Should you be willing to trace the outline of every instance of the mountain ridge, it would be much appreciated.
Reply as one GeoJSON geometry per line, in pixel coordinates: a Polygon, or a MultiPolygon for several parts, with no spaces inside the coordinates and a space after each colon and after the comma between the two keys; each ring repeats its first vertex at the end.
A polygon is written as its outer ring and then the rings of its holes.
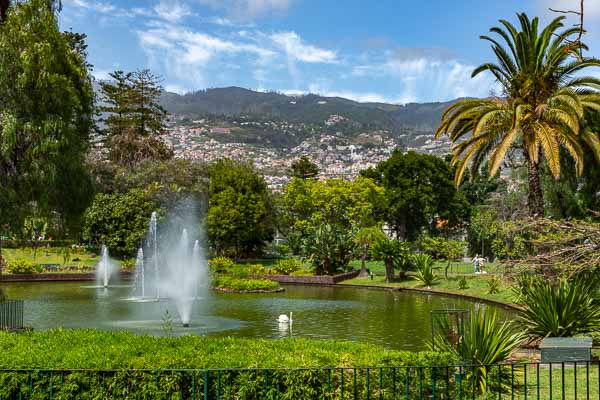
{"type": "Polygon", "coordinates": [[[292,121],[292,122],[319,123],[325,121],[332,115],[340,115],[367,127],[371,128],[388,129],[396,131],[408,129],[423,131],[433,131],[439,123],[443,111],[458,99],[442,102],[396,104],[369,102],[360,102],[340,97],[330,97],[313,94],[294,96],[274,91],[264,92],[233,86],[228,87],[204,89],[182,95],[170,92],[164,92],[160,103],[172,114],[192,118],[197,118],[209,115],[220,115],[231,116],[248,115],[292,121]]]}

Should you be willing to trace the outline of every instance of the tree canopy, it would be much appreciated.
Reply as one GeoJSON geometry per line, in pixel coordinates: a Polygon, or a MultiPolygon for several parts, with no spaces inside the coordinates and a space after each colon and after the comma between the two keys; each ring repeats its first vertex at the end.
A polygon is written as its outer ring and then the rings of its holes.
{"type": "Polygon", "coordinates": [[[308,156],[303,156],[291,163],[290,175],[297,178],[304,179],[315,178],[319,173],[319,168],[308,156]]]}
{"type": "Polygon", "coordinates": [[[217,252],[231,254],[237,257],[261,253],[264,243],[274,238],[273,204],[264,178],[257,173],[251,164],[224,159],[213,163],[209,169],[209,207],[206,222],[209,239],[217,252]]]}
{"type": "Polygon", "coordinates": [[[362,171],[362,175],[371,178],[385,189],[384,196],[383,218],[399,239],[415,240],[424,228],[433,225],[436,219],[441,218],[448,220],[451,226],[461,221],[463,214],[469,210],[465,205],[465,199],[456,189],[452,182],[452,169],[446,161],[438,157],[410,152],[404,154],[397,148],[389,159],[378,164],[376,168],[362,171]]]}
{"type": "Polygon", "coordinates": [[[71,222],[77,220],[89,202],[91,190],[90,181],[84,166],[84,158],[88,148],[93,112],[93,91],[86,61],[81,51],[72,47],[73,41],[59,31],[55,14],[49,7],[47,0],[32,0],[14,5],[9,11],[8,16],[0,29],[0,182],[3,189],[0,193],[0,222],[19,228],[33,204],[36,209],[46,213],[56,211],[71,222]]]}

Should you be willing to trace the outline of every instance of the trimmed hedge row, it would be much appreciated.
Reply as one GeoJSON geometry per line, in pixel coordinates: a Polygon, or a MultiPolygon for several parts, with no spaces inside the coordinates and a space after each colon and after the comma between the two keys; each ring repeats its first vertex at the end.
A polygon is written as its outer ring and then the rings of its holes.
{"type": "MultiPolygon", "coordinates": [[[[140,336],[124,332],[103,332],[92,330],[55,330],[20,334],[0,333],[0,369],[98,369],[103,370],[126,369],[148,369],[156,371],[76,372],[32,373],[0,372],[0,398],[18,398],[19,391],[28,398],[44,398],[51,386],[56,397],[63,399],[119,398],[124,399],[142,398],[146,395],[153,399],[171,399],[183,394],[187,399],[192,391],[198,397],[205,390],[210,398],[283,399],[320,398],[332,387],[339,387],[341,383],[350,394],[356,390],[359,399],[366,398],[368,390],[374,390],[379,383],[389,388],[402,384],[393,369],[357,369],[354,387],[352,370],[332,370],[326,368],[339,367],[350,368],[368,365],[387,366],[419,365],[424,366],[453,365],[456,361],[451,355],[430,352],[414,353],[390,350],[371,344],[301,339],[270,340],[238,338],[211,338],[187,336],[177,338],[140,336]],[[174,369],[197,369],[210,368],[211,372],[164,371],[174,369]],[[233,370],[239,368],[275,368],[278,370],[233,370]],[[284,370],[280,368],[316,368],[301,370],[284,370]],[[364,384],[372,379],[371,389],[364,384]]],[[[435,373],[424,368],[417,377],[415,369],[409,383],[410,388],[422,385],[426,388],[432,386],[435,373]]]]}

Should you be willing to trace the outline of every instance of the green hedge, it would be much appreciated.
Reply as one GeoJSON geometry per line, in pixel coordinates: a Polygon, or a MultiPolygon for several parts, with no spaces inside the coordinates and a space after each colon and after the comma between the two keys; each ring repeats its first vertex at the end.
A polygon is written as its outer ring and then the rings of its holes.
{"type": "MultiPolygon", "coordinates": [[[[144,398],[161,399],[175,399],[181,394],[187,399],[193,389],[197,396],[204,390],[204,373],[169,372],[164,369],[195,369],[278,368],[267,372],[263,370],[211,371],[205,384],[210,398],[217,398],[217,393],[223,398],[271,399],[321,398],[330,385],[339,388],[342,375],[339,370],[320,369],[330,367],[391,366],[415,365],[428,366],[453,365],[456,361],[451,355],[427,352],[415,353],[390,350],[371,344],[301,339],[270,340],[237,338],[209,338],[186,336],[177,338],[141,336],[123,332],[102,332],[91,330],[56,330],[21,334],[0,333],[0,369],[34,368],[71,369],[160,369],[164,371],[126,371],[114,373],[79,372],[62,374],[34,373],[32,380],[30,375],[8,372],[0,373],[0,398],[18,398],[19,390],[28,398],[46,398],[51,381],[55,397],[63,399],[119,398],[124,399],[144,398]],[[320,368],[304,370],[281,370],[281,368],[320,368]]],[[[365,369],[358,369],[356,390],[360,399],[366,398],[365,382],[371,378],[371,399],[380,381],[391,389],[394,369],[371,369],[369,378],[365,369]]],[[[410,384],[412,393],[420,382],[427,392],[432,385],[432,371],[424,368],[418,380],[414,369],[410,384]]],[[[347,394],[353,393],[352,370],[346,370],[344,376],[347,394]]],[[[397,389],[403,385],[398,376],[397,389]]]]}
{"type": "Polygon", "coordinates": [[[268,290],[274,290],[279,288],[279,283],[271,280],[256,279],[234,278],[226,276],[219,276],[212,279],[212,286],[216,288],[237,290],[238,291],[245,291],[268,290]]]}

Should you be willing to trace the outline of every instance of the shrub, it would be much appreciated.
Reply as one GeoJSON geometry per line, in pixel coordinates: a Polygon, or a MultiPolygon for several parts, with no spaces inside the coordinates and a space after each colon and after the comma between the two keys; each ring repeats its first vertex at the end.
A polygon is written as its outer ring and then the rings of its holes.
{"type": "Polygon", "coordinates": [[[233,267],[235,263],[231,259],[227,257],[220,256],[210,259],[208,263],[210,271],[213,273],[225,273],[233,267]]]}
{"type": "Polygon", "coordinates": [[[432,257],[437,260],[449,260],[456,261],[460,259],[464,252],[465,243],[461,241],[451,240],[440,237],[425,237],[418,243],[421,250],[432,257]]]}
{"type": "Polygon", "coordinates": [[[487,280],[487,284],[488,294],[496,294],[500,292],[501,280],[497,277],[495,276],[490,279],[487,280]]]}
{"type": "Polygon", "coordinates": [[[304,266],[302,262],[294,258],[287,259],[283,259],[278,261],[272,268],[273,271],[278,274],[289,275],[297,271],[301,270],[304,266]]]}
{"type": "Polygon", "coordinates": [[[583,334],[588,334],[600,330],[600,303],[596,296],[598,288],[597,278],[579,276],[572,278],[570,282],[563,280],[556,284],[543,278],[536,277],[531,279],[528,286],[522,286],[519,301],[525,308],[521,313],[519,320],[521,325],[532,338],[547,337],[568,337],[583,334]]]}
{"type": "Polygon", "coordinates": [[[252,264],[247,267],[247,272],[250,274],[259,275],[268,273],[265,267],[261,264],[252,264]]]}
{"type": "Polygon", "coordinates": [[[353,260],[356,247],[352,232],[346,227],[335,224],[323,224],[315,227],[308,233],[303,242],[302,255],[313,265],[316,275],[333,275],[340,272],[344,272],[349,270],[349,264],[353,260]]]}
{"type": "Polygon", "coordinates": [[[312,276],[314,275],[312,271],[310,270],[305,269],[301,269],[290,274],[292,276],[312,276]]]}
{"type": "Polygon", "coordinates": [[[273,246],[273,253],[278,257],[283,257],[281,258],[287,257],[290,253],[290,246],[286,243],[282,243],[273,246]]]}
{"type": "Polygon", "coordinates": [[[216,277],[212,280],[212,286],[217,288],[230,289],[240,291],[273,290],[279,288],[279,283],[274,281],[269,280],[257,279],[252,279],[234,278],[226,276],[222,276],[216,277]]]}
{"type": "Polygon", "coordinates": [[[41,273],[44,269],[26,260],[22,259],[14,259],[16,260],[9,261],[7,265],[7,272],[14,274],[30,274],[41,273]]]}
{"type": "Polygon", "coordinates": [[[121,268],[123,269],[130,270],[135,268],[136,264],[136,259],[132,258],[128,259],[126,259],[122,261],[121,262],[121,268]]]}
{"type": "Polygon", "coordinates": [[[0,303],[1,303],[7,300],[7,297],[2,287],[0,287],[0,303]]]}
{"type": "Polygon", "coordinates": [[[437,281],[439,280],[439,276],[434,272],[434,261],[432,257],[427,254],[416,254],[411,256],[411,260],[415,268],[415,273],[413,277],[420,282],[425,286],[429,287],[437,281]]]}
{"type": "Polygon", "coordinates": [[[459,290],[465,290],[469,288],[469,285],[467,280],[464,276],[460,278],[458,282],[458,286],[459,290]]]}
{"type": "MultiPolygon", "coordinates": [[[[486,308],[475,312],[471,313],[462,346],[455,347],[455,343],[450,341],[456,339],[447,335],[440,335],[434,339],[440,348],[456,352],[459,357],[462,349],[464,359],[468,365],[484,365],[468,371],[467,379],[473,383],[468,385],[477,388],[478,392],[483,393],[491,386],[498,385],[500,382],[488,382],[489,377],[496,378],[490,374],[491,367],[484,367],[488,365],[497,364],[506,361],[516,347],[520,345],[525,338],[524,334],[515,330],[513,322],[500,323],[494,309],[486,308]]],[[[448,332],[448,329],[441,329],[440,332],[448,332]]],[[[492,371],[497,372],[497,368],[492,371]]]]}

